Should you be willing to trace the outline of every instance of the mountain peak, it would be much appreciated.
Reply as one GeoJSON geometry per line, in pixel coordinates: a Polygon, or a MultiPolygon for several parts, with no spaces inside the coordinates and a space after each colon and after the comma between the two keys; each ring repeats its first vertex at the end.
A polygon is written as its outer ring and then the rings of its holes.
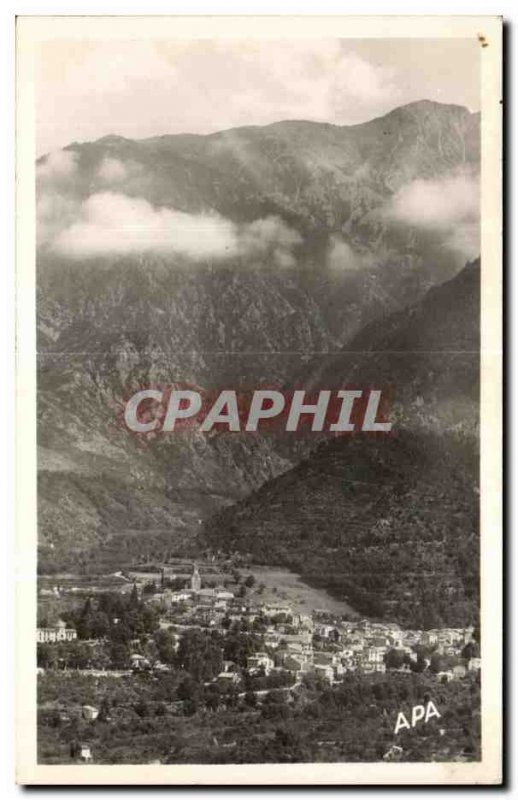
{"type": "Polygon", "coordinates": [[[427,99],[421,99],[395,108],[383,117],[385,118],[413,116],[414,117],[445,116],[468,117],[471,113],[467,107],[455,104],[447,104],[427,99]]]}
{"type": "Polygon", "coordinates": [[[96,141],[97,144],[110,145],[117,145],[125,142],[132,141],[125,137],[115,134],[108,134],[101,138],[96,141]]]}
{"type": "Polygon", "coordinates": [[[419,111],[423,110],[428,112],[432,109],[440,110],[453,109],[460,109],[465,112],[470,113],[468,108],[464,106],[456,104],[449,104],[425,98],[413,101],[412,101],[399,107],[401,109],[410,109],[419,111]]]}

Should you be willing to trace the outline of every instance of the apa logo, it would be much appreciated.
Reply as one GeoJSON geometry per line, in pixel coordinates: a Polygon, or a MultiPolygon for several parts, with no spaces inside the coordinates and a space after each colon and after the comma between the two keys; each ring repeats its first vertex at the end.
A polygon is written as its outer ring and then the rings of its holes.
{"type": "Polygon", "coordinates": [[[411,725],[403,712],[399,712],[397,719],[394,733],[398,734],[400,730],[414,728],[418,722],[424,719],[425,723],[434,717],[440,718],[441,716],[433,701],[429,701],[426,706],[422,705],[417,705],[412,708],[411,717],[411,725]]]}

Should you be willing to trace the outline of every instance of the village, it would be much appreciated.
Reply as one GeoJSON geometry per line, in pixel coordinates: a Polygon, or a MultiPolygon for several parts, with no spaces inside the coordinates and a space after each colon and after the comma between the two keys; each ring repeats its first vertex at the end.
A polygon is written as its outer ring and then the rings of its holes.
{"type": "MultiPolygon", "coordinates": [[[[238,688],[246,677],[290,676],[290,686],[295,686],[306,676],[313,676],[332,685],[340,682],[346,673],[383,674],[389,671],[400,673],[430,672],[441,683],[458,680],[480,670],[481,664],[473,627],[427,630],[405,630],[395,623],[356,619],[347,620],[325,609],[313,609],[311,613],[298,610],[283,599],[262,601],[261,587],[257,588],[253,575],[219,585],[206,585],[197,564],[193,562],[191,575],[185,581],[175,573],[166,574],[164,568],[152,574],[136,570],[116,574],[113,579],[121,593],[131,592],[158,620],[159,630],[167,632],[176,653],[187,631],[217,632],[222,642],[230,632],[253,636],[255,648],[240,664],[223,658],[220,671],[210,681],[216,684],[238,688]]],[[[121,676],[131,671],[169,672],[173,666],[149,655],[143,645],[145,637],[131,639],[127,669],[118,670],[121,676]]],[[[61,618],[54,623],[37,628],[37,641],[40,646],[78,641],[78,631],[61,618]]],[[[77,595],[87,591],[73,586],[66,588],[56,586],[40,590],[41,599],[77,595]]],[[[79,636],[87,644],[94,646],[98,639],[79,636]]],[[[88,592],[101,594],[101,590],[90,587],[88,592]]]]}

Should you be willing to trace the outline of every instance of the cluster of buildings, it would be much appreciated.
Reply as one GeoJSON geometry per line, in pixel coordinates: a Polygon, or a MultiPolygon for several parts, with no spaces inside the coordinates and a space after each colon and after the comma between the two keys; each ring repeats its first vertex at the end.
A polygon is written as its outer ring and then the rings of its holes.
{"type": "MultiPolygon", "coordinates": [[[[438,632],[440,639],[433,644],[429,642],[428,632],[402,630],[396,625],[377,623],[367,621],[326,623],[319,622],[318,617],[302,617],[294,613],[290,618],[289,633],[282,624],[270,624],[264,638],[268,652],[256,654],[248,660],[247,667],[250,674],[261,669],[266,675],[278,668],[289,671],[298,679],[307,674],[313,674],[331,682],[340,681],[346,672],[360,672],[366,674],[385,673],[387,669],[386,658],[389,651],[396,651],[404,662],[395,669],[399,672],[410,672],[418,657],[416,645],[431,646],[437,655],[454,656],[450,661],[453,665],[436,673],[438,679],[450,680],[464,677],[468,672],[480,669],[480,658],[461,659],[461,654],[465,644],[471,640],[472,630],[448,629],[438,632]]],[[[431,658],[425,656],[423,660],[426,667],[430,664],[431,658]]]]}
{"type": "MultiPolygon", "coordinates": [[[[403,630],[395,623],[377,623],[366,620],[358,621],[344,621],[332,618],[327,611],[316,611],[311,614],[301,614],[285,603],[252,604],[246,599],[223,587],[203,588],[198,568],[194,565],[192,577],[184,589],[178,591],[166,590],[151,595],[149,602],[158,605],[163,615],[163,626],[174,623],[177,631],[185,627],[197,627],[217,630],[224,634],[233,623],[239,623],[239,630],[259,633],[262,637],[265,652],[258,652],[247,659],[246,671],[250,676],[271,675],[277,671],[290,672],[296,683],[303,675],[312,674],[331,682],[340,681],[346,672],[361,672],[367,674],[383,673],[387,670],[386,657],[389,650],[396,650],[405,662],[395,669],[400,672],[410,672],[418,657],[416,650],[418,645],[442,656],[451,656],[450,662],[461,661],[461,653],[465,645],[472,640],[473,628],[450,628],[427,631],[403,630]]],[[[480,658],[473,658],[436,673],[439,679],[450,680],[463,677],[467,672],[480,669],[480,658]]],[[[226,661],[217,680],[221,683],[239,683],[241,675],[235,664],[226,661]]],[[[424,657],[426,666],[430,665],[430,657],[424,657]]]]}
{"type": "MultiPolygon", "coordinates": [[[[250,603],[237,586],[233,592],[227,586],[203,587],[199,569],[195,564],[190,578],[184,587],[176,590],[164,588],[149,594],[142,592],[141,597],[159,610],[161,626],[170,630],[178,647],[183,631],[190,628],[217,630],[224,635],[237,624],[240,631],[258,633],[262,638],[263,650],[248,657],[245,671],[251,676],[267,676],[280,672],[290,672],[295,684],[305,675],[314,675],[331,683],[340,681],[346,672],[360,672],[366,674],[384,673],[389,668],[399,672],[410,672],[418,658],[418,650],[425,669],[431,663],[431,653],[446,657],[444,661],[448,666],[435,671],[438,679],[446,681],[462,678],[469,672],[480,669],[479,657],[462,658],[462,650],[472,640],[473,628],[446,628],[426,631],[401,629],[396,623],[378,623],[367,620],[347,621],[332,617],[329,612],[316,610],[311,614],[298,613],[287,603],[250,603]],[[387,664],[387,654],[394,650],[398,655],[396,662],[387,664]]],[[[55,627],[37,629],[37,641],[41,643],[74,641],[78,634],[61,621],[55,627]]],[[[217,680],[223,684],[236,684],[241,681],[243,669],[230,662],[225,662],[217,680]]],[[[131,668],[148,670],[152,666],[144,656],[136,652],[131,655],[131,668]]],[[[157,664],[152,669],[168,669],[167,665],[157,664]]]]}
{"type": "Polygon", "coordinates": [[[192,576],[184,588],[179,590],[166,589],[153,593],[149,598],[148,602],[156,606],[163,612],[181,611],[182,606],[191,612],[195,611],[199,619],[203,618],[208,623],[215,624],[224,617],[229,607],[235,600],[235,594],[224,587],[203,587],[198,567],[194,564],[192,576]]]}

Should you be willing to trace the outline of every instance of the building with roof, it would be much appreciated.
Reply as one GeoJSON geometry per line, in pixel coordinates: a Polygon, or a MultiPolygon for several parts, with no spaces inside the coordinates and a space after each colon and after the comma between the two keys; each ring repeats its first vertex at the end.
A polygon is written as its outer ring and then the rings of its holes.
{"type": "Polygon", "coordinates": [[[36,635],[36,639],[38,643],[49,643],[73,641],[77,638],[77,631],[73,628],[68,628],[66,624],[63,620],[59,620],[55,627],[37,628],[36,635]]]}

